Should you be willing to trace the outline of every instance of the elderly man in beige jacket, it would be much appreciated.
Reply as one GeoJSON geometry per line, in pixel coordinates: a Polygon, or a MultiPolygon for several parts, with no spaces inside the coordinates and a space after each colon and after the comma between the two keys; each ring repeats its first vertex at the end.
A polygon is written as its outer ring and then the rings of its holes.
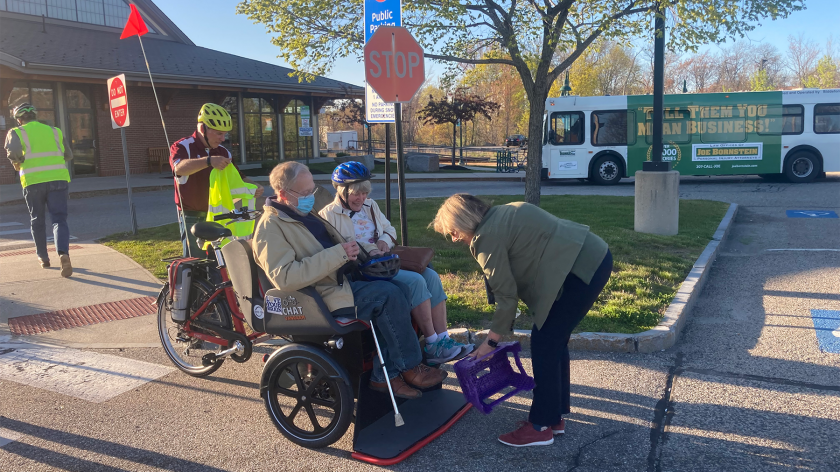
{"type": "MultiPolygon", "coordinates": [[[[424,389],[441,383],[446,376],[446,371],[429,368],[421,363],[422,357],[416,334],[411,325],[410,310],[404,292],[396,285],[383,281],[347,281],[341,275],[346,265],[357,258],[360,249],[354,240],[347,241],[326,221],[312,211],[316,186],[307,167],[297,162],[286,162],[275,167],[268,179],[277,196],[266,200],[264,213],[255,229],[253,248],[255,259],[276,288],[287,290],[297,290],[312,285],[323,299],[333,316],[349,316],[373,322],[378,338],[384,341],[382,348],[390,383],[395,396],[411,399],[420,397],[424,389]]],[[[378,363],[374,363],[370,387],[378,391],[388,391],[385,376],[378,363]]]]}

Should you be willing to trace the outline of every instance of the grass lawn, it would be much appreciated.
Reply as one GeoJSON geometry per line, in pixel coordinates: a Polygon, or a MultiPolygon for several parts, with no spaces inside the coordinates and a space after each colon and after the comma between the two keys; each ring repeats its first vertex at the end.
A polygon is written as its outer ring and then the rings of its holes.
{"type": "MultiPolygon", "coordinates": [[[[338,164],[331,162],[322,162],[318,163],[312,163],[308,165],[311,172],[315,175],[331,174],[338,164]]],[[[271,169],[257,168],[253,169],[245,169],[241,172],[248,176],[267,176],[271,169]]],[[[470,169],[466,170],[448,169],[444,169],[437,171],[440,173],[459,173],[486,172],[495,171],[495,164],[494,162],[492,170],[476,170],[470,169]]],[[[373,173],[378,178],[384,178],[385,170],[385,164],[377,161],[373,173]]],[[[391,167],[392,178],[396,179],[397,173],[397,165],[392,158],[391,167]]],[[[407,174],[417,173],[406,170],[407,174]]],[[[305,164],[305,161],[298,161],[300,162],[305,164]]]]}
{"type": "MultiPolygon", "coordinates": [[[[589,331],[634,333],[650,329],[658,323],[681,283],[711,238],[728,207],[726,203],[694,200],[680,201],[680,235],[667,237],[633,232],[633,197],[581,196],[543,196],[541,206],[556,216],[588,225],[609,244],[615,261],[612,278],[596,304],[576,331],[589,331]]],[[[449,323],[454,327],[487,328],[494,308],[487,304],[483,280],[478,265],[471,256],[466,245],[449,242],[426,227],[433,217],[443,198],[411,199],[407,202],[410,245],[434,247],[436,254],[433,265],[441,277],[449,299],[447,303],[449,323]]],[[[131,257],[159,277],[165,277],[165,266],[159,259],[181,254],[177,224],[141,230],[136,238],[126,233],[104,238],[103,243],[131,257]]],[[[517,319],[516,328],[529,329],[534,321],[522,304],[522,315],[517,319]]],[[[516,196],[486,197],[494,204],[503,204],[522,199],[516,196]]],[[[392,204],[394,226],[399,230],[398,217],[399,207],[395,199],[392,204]]],[[[384,201],[379,202],[384,212],[384,201]]]]}

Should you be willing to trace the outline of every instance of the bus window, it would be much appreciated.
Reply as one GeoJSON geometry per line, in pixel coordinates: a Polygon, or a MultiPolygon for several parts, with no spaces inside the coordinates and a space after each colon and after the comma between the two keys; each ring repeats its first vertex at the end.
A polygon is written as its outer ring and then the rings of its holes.
{"type": "MultiPolygon", "coordinates": [[[[767,105],[758,107],[758,117],[754,119],[751,118],[752,126],[756,134],[764,136],[778,136],[782,134],[795,134],[797,133],[784,132],[785,128],[792,130],[795,129],[795,124],[796,118],[799,113],[800,106],[791,106],[767,105]]],[[[747,131],[750,132],[750,125],[747,125],[747,131]]]]}
{"type": "Polygon", "coordinates": [[[801,105],[785,105],[783,108],[783,120],[782,135],[801,134],[803,131],[804,107],[801,105]]]}
{"type": "Polygon", "coordinates": [[[634,111],[620,110],[614,111],[599,111],[591,113],[592,139],[593,145],[602,146],[626,145],[635,143],[635,133],[632,131],[636,121],[634,111]]]}
{"type": "Polygon", "coordinates": [[[814,106],[814,132],[818,134],[840,134],[840,104],[818,104],[814,106]]]}
{"type": "MultiPolygon", "coordinates": [[[[686,109],[678,109],[665,109],[663,120],[663,141],[684,144],[691,142],[690,117],[690,112],[686,109]]],[[[652,111],[646,112],[646,124],[648,132],[646,132],[646,140],[647,144],[652,144],[653,140],[652,135],[653,131],[652,111]]]]}
{"type": "Polygon", "coordinates": [[[584,114],[581,112],[555,112],[551,114],[549,135],[548,138],[549,144],[556,145],[568,145],[572,144],[577,145],[581,144],[585,142],[584,126],[584,114]]]}

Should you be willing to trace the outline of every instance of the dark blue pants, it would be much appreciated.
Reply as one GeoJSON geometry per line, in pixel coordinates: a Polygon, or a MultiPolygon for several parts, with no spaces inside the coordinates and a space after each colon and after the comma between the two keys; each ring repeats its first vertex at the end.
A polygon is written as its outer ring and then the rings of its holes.
{"type": "Polygon", "coordinates": [[[575,275],[569,274],[564,282],[562,295],[552,306],[541,330],[533,325],[531,339],[532,363],[536,386],[533,392],[533,400],[529,417],[531,423],[542,426],[552,426],[559,422],[562,414],[570,413],[570,360],[568,344],[572,332],[593,305],[610,278],[613,262],[611,253],[609,251],[588,285],[575,275]]]}
{"type": "Polygon", "coordinates": [[[31,233],[36,246],[36,253],[39,259],[49,260],[47,248],[46,221],[46,211],[49,211],[53,229],[54,243],[59,254],[67,254],[69,250],[69,231],[67,223],[68,204],[69,194],[67,181],[52,181],[36,184],[32,184],[23,188],[23,195],[30,214],[31,233]]]}

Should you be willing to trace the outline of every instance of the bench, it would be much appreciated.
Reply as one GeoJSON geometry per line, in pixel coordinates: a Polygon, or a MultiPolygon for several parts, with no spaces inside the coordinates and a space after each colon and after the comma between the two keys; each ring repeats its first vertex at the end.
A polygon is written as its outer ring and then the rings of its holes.
{"type": "Polygon", "coordinates": [[[162,173],[162,169],[165,163],[168,165],[169,159],[169,149],[164,147],[149,147],[148,150],[148,156],[149,160],[148,162],[149,170],[150,174],[155,165],[157,165],[159,173],[162,173]]]}

